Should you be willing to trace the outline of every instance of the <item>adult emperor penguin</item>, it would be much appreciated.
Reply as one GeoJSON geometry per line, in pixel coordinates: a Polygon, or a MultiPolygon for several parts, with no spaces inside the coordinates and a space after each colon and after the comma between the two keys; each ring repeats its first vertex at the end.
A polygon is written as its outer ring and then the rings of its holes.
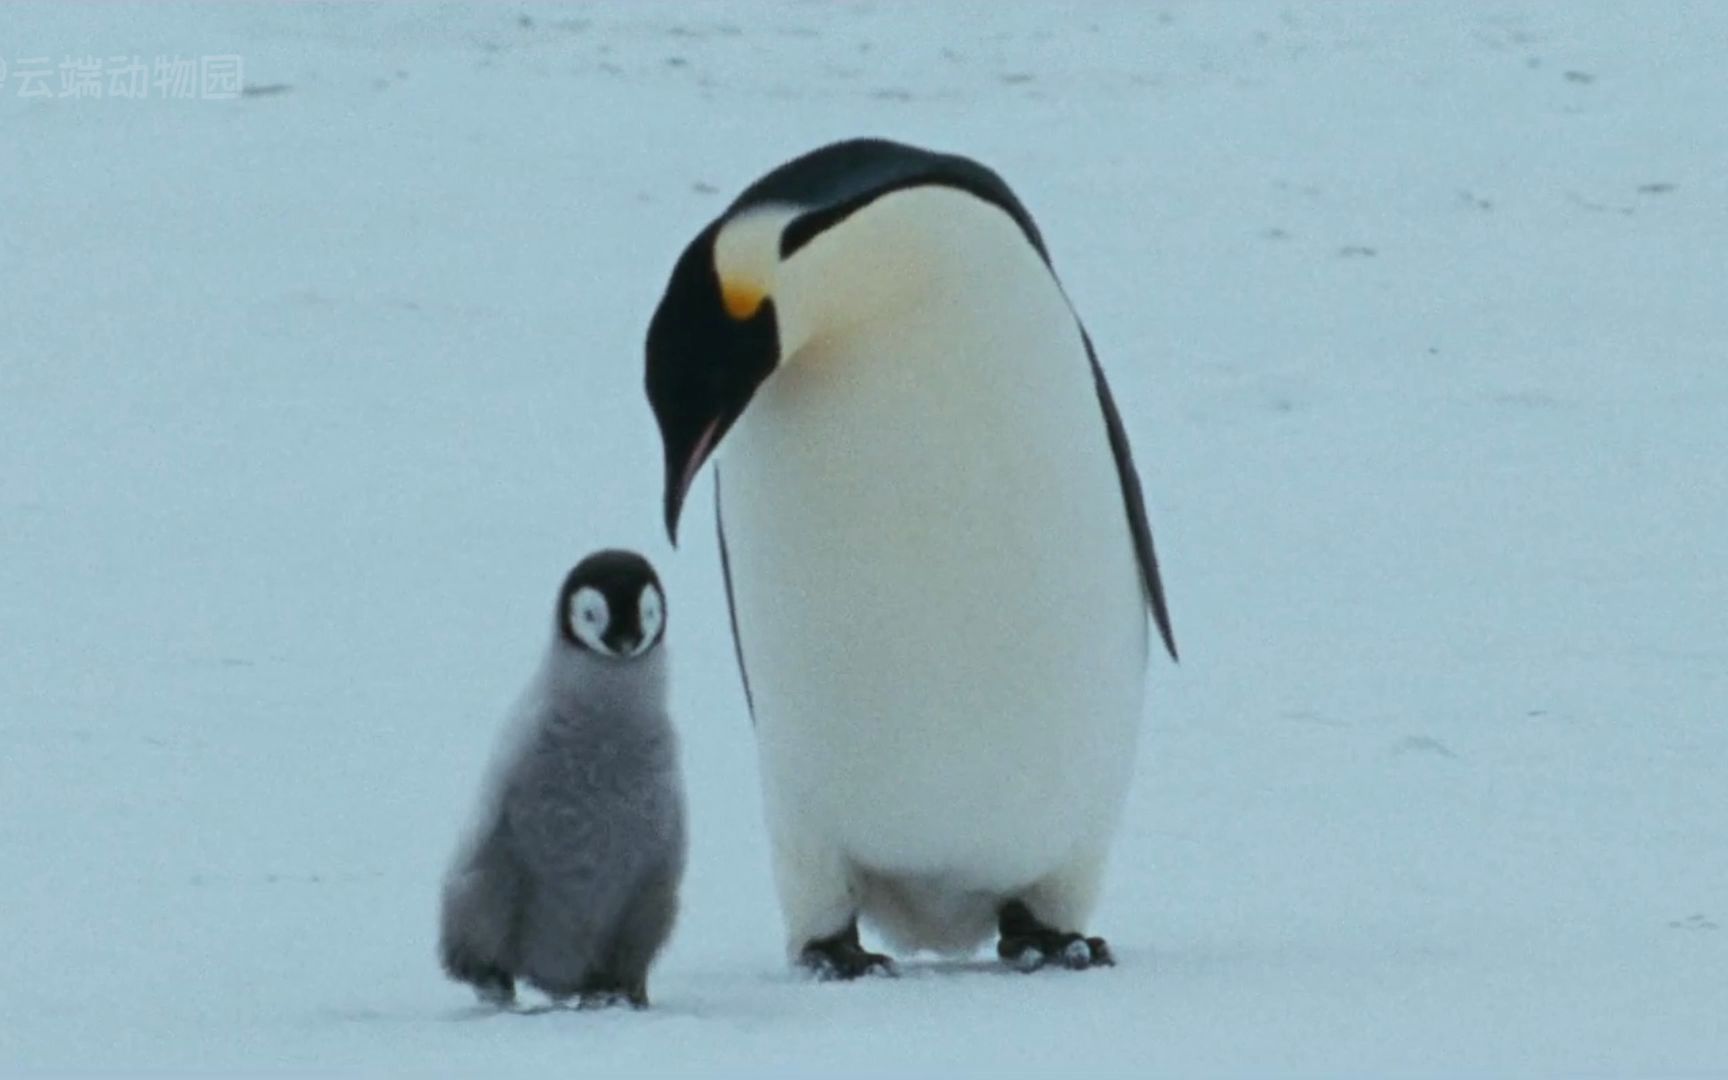
{"type": "Polygon", "coordinates": [[[1084,935],[1128,786],[1143,704],[1149,609],[1172,657],[1176,652],[1136,470],[1102,370],[1053,270],[1035,221],[996,173],[973,161],[880,139],[827,145],[776,168],[749,187],[682,252],[646,335],[646,389],[665,444],[665,520],[673,540],[690,483],[715,451],[720,548],[740,665],[755,724],[775,873],[792,958],[827,978],[893,971],[890,960],[860,945],[860,915],[899,950],[969,951],[997,932],[1001,957],[1030,970],[1052,959],[1077,969],[1112,962],[1104,940],[1084,935]]]}

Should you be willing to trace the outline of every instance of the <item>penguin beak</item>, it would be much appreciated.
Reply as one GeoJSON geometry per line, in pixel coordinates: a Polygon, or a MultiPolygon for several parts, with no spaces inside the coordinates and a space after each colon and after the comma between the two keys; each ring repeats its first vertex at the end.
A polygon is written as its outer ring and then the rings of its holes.
{"type": "Polygon", "coordinates": [[[628,659],[636,655],[642,642],[640,634],[620,633],[608,639],[607,643],[618,657],[628,659]]]}
{"type": "Polygon", "coordinates": [[[675,547],[681,510],[697,476],[751,403],[758,389],[779,363],[771,299],[743,324],[728,323],[721,330],[706,336],[704,349],[650,349],[648,394],[660,428],[665,456],[664,515],[668,536],[675,547]]]}
{"type": "Polygon", "coordinates": [[[700,427],[690,445],[676,452],[670,438],[666,444],[665,521],[669,538],[675,547],[677,543],[677,528],[684,502],[692,485],[702,466],[711,455],[725,427],[730,427],[730,419],[724,416],[715,416],[700,427]]]}

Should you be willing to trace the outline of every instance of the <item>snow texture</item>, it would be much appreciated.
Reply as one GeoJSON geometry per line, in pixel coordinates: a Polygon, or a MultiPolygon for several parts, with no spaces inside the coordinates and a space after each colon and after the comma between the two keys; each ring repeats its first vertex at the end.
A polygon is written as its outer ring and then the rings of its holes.
{"type": "MultiPolygon", "coordinates": [[[[1029,4],[475,6],[4,4],[0,26],[0,480],[0,1068],[286,1068],[631,1073],[1657,1072],[1728,1071],[1728,66],[1728,4],[1310,4],[1241,2],[1051,8],[1029,4]],[[1184,662],[1153,665],[1142,757],[1098,922],[1120,966],[1019,976],[991,960],[904,963],[902,979],[816,986],[784,970],[751,745],[710,533],[694,526],[675,554],[658,529],[659,446],[641,388],[641,335],[674,256],[736,189],[794,152],[864,133],[968,153],[1002,170],[1034,212],[1112,378],[1145,481],[1184,662]],[[641,547],[665,574],[692,826],[685,909],[646,1012],[488,1014],[434,960],[438,882],[506,707],[544,645],[546,598],[576,556],[607,543],[641,547]],[[250,92],[231,101],[21,98],[22,60],[240,54],[250,92]]],[[[687,518],[712,514],[705,484],[687,518]]]]}

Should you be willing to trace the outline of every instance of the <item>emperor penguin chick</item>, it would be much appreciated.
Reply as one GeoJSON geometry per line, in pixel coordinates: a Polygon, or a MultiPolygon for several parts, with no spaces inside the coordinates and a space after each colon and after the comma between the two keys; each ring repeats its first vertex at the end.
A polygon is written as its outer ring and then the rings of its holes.
{"type": "Polygon", "coordinates": [[[483,1001],[501,1005],[512,1003],[518,978],[559,1002],[577,996],[584,1007],[626,1001],[639,1009],[648,1005],[647,971],[673,929],[686,851],[684,804],[675,733],[666,708],[665,598],[652,565],[633,552],[606,549],[584,559],[567,576],[558,595],[553,638],[538,674],[516,708],[491,767],[475,827],[462,843],[444,883],[439,953],[448,976],[470,984],[483,1001]]]}

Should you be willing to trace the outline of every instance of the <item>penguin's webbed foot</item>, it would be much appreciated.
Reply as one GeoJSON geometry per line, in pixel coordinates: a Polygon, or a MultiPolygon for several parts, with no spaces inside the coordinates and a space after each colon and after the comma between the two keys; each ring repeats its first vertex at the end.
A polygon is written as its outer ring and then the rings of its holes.
{"type": "Polygon", "coordinates": [[[799,965],[820,981],[850,981],[866,976],[893,977],[898,974],[891,957],[865,950],[860,940],[855,918],[845,929],[829,937],[812,940],[805,945],[799,956],[799,965]]]}
{"type": "Polygon", "coordinates": [[[1055,962],[1071,970],[1083,970],[1114,965],[1114,959],[1106,941],[1099,937],[1088,937],[1076,932],[1058,931],[1040,922],[1020,900],[1013,900],[1004,905],[999,914],[999,930],[998,955],[1006,962],[1021,971],[1033,972],[1055,962]]]}
{"type": "Polygon", "coordinates": [[[634,1009],[646,1009],[649,1005],[645,978],[625,979],[600,974],[590,976],[579,989],[577,1008],[581,1010],[603,1009],[627,1005],[634,1009]]]}
{"type": "Polygon", "coordinates": [[[451,949],[444,957],[445,970],[451,978],[469,984],[482,1003],[499,1008],[510,1007],[515,1001],[515,981],[512,973],[493,961],[483,959],[474,953],[464,949],[451,949]]]}
{"type": "Polygon", "coordinates": [[[500,972],[490,980],[476,981],[472,983],[477,998],[484,1004],[498,1008],[508,1008],[515,1003],[515,993],[514,980],[507,974],[500,972]]]}

